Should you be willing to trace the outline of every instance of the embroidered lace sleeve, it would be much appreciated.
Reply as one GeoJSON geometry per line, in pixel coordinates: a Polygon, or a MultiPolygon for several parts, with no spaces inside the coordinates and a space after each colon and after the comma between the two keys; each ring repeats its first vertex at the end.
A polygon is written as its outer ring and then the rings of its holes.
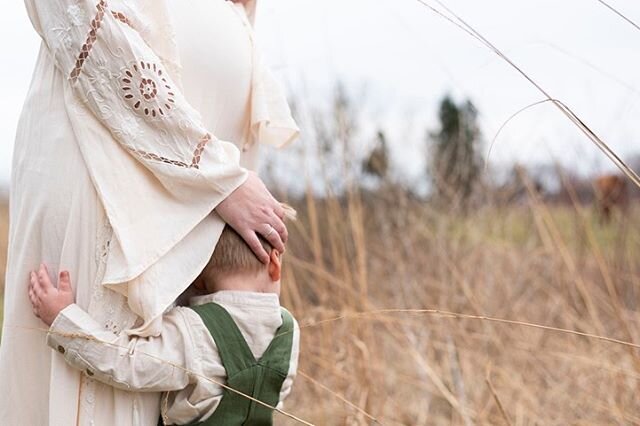
{"type": "Polygon", "coordinates": [[[144,20],[138,17],[130,2],[105,0],[25,0],[33,23],[72,89],[74,94],[110,132],[115,140],[154,174],[169,191],[179,192],[184,185],[206,185],[215,192],[228,194],[243,182],[247,172],[239,166],[237,149],[233,144],[219,140],[205,129],[197,112],[188,104],[172,79],[162,60],[143,39],[142,32],[158,30],[145,28],[144,20]]]}

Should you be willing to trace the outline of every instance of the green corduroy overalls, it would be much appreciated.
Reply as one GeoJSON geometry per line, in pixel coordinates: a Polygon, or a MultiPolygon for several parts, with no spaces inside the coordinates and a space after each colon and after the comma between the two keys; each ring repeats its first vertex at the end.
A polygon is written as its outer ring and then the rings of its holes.
{"type": "MultiPolygon", "coordinates": [[[[293,338],[293,318],[287,310],[282,308],[283,323],[276,333],[274,338],[261,358],[256,360],[235,322],[227,311],[221,306],[215,303],[209,303],[191,308],[200,316],[215,342],[227,375],[227,386],[273,407],[277,406],[283,383],[288,373],[291,357],[293,338]]],[[[241,426],[269,426],[273,424],[273,410],[255,402],[237,393],[225,388],[221,401],[211,417],[202,422],[192,424],[192,426],[241,426]]],[[[163,425],[162,418],[159,424],[163,425]]]]}

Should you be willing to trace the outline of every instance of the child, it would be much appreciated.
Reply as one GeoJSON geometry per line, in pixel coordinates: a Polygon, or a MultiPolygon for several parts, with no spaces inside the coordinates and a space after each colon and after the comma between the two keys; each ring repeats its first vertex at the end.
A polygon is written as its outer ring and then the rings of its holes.
{"type": "Polygon", "coordinates": [[[190,299],[190,307],[175,307],[164,314],[161,336],[148,338],[131,337],[123,333],[118,336],[103,328],[75,303],[68,272],[61,272],[57,289],[52,284],[45,266],[41,265],[39,271],[31,273],[29,295],[35,314],[50,326],[47,343],[61,354],[69,364],[92,378],[115,387],[128,390],[165,392],[161,404],[162,424],[243,425],[272,425],[272,410],[246,397],[251,397],[278,408],[290,392],[297,367],[299,348],[299,331],[296,321],[279,303],[281,265],[280,254],[265,241],[260,241],[271,257],[267,265],[260,262],[238,234],[226,225],[209,263],[188,291],[201,294],[190,299]],[[225,385],[244,394],[239,394],[219,384],[225,385]]]}

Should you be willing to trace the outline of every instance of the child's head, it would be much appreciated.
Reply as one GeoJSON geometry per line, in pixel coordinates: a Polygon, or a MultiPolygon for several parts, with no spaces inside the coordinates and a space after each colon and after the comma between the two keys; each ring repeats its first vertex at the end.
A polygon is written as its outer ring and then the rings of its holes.
{"type": "Polygon", "coordinates": [[[226,224],[209,262],[194,284],[200,289],[209,293],[226,290],[265,292],[280,293],[281,254],[275,249],[264,239],[259,237],[260,242],[269,255],[269,263],[265,264],[260,261],[239,234],[226,224]]]}

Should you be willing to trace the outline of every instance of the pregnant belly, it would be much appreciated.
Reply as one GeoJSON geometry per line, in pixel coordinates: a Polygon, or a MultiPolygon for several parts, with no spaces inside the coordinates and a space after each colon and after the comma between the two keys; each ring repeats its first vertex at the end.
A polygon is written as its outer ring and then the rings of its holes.
{"type": "Polygon", "coordinates": [[[222,0],[169,0],[182,68],[181,74],[184,93],[189,103],[201,113],[204,123],[210,131],[220,138],[239,143],[249,121],[252,68],[252,55],[253,49],[249,29],[242,18],[242,8],[230,2],[222,0]]]}

